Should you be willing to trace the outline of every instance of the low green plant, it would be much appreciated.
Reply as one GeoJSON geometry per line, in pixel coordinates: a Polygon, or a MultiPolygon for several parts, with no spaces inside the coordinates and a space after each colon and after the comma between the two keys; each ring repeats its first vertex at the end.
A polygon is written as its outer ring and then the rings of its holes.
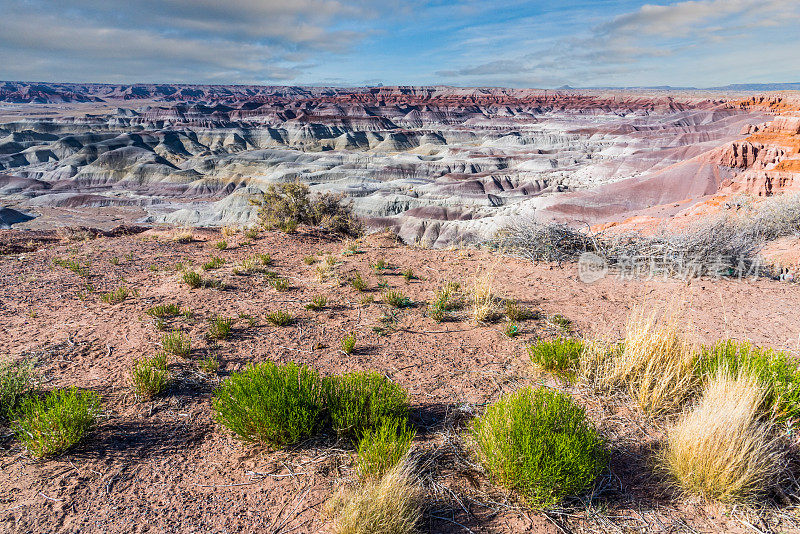
{"type": "Polygon", "coordinates": [[[445,321],[448,317],[448,312],[459,308],[463,306],[463,301],[457,300],[455,296],[461,286],[456,282],[450,281],[445,281],[439,289],[435,293],[428,306],[428,315],[437,322],[445,321]]]}
{"type": "Polygon", "coordinates": [[[510,321],[505,324],[503,329],[503,333],[508,337],[513,339],[519,335],[519,326],[515,321],[510,321]]]}
{"type": "Polygon", "coordinates": [[[356,272],[350,280],[350,285],[358,291],[365,291],[367,288],[367,284],[361,275],[360,272],[356,272]]]}
{"type": "Polygon", "coordinates": [[[416,431],[407,425],[406,419],[386,418],[376,428],[367,428],[358,443],[357,448],[358,457],[357,462],[357,471],[361,479],[378,479],[402,461],[408,453],[411,443],[416,435],[416,431]]]}
{"type": "Polygon", "coordinates": [[[202,287],[204,285],[204,281],[201,275],[194,271],[187,271],[182,276],[183,280],[189,287],[194,289],[202,287]]]}
{"type": "Polygon", "coordinates": [[[560,503],[564,498],[579,494],[587,489],[607,466],[608,456],[604,442],[587,419],[584,410],[567,394],[542,387],[537,389],[527,387],[505,396],[489,407],[482,416],[472,422],[471,431],[480,459],[495,480],[522,495],[532,507],[548,507],[560,503]]]}
{"type": "Polygon", "coordinates": [[[34,377],[31,364],[27,362],[20,363],[8,363],[0,365],[0,422],[10,420],[22,401],[33,392],[33,387],[34,377]]]}
{"type": "Polygon", "coordinates": [[[206,271],[216,269],[220,267],[225,264],[225,260],[221,258],[216,256],[212,256],[210,260],[202,265],[201,268],[206,271]]]}
{"type": "Polygon", "coordinates": [[[322,295],[314,296],[310,302],[305,305],[306,309],[317,311],[321,310],[325,308],[327,304],[327,297],[322,295]]]}
{"type": "Polygon", "coordinates": [[[256,239],[259,237],[260,233],[259,228],[256,226],[252,226],[248,228],[244,231],[244,233],[245,237],[249,239],[256,239]]]}
{"type": "Polygon", "coordinates": [[[247,321],[249,327],[254,327],[258,325],[258,319],[252,315],[243,313],[238,313],[238,317],[247,321]]]}
{"type": "Polygon", "coordinates": [[[293,363],[278,365],[272,362],[265,362],[258,365],[252,365],[225,380],[215,394],[212,403],[216,420],[246,442],[264,443],[276,447],[294,444],[312,435],[320,425],[324,411],[321,381],[317,372],[311,368],[293,363]]]}
{"type": "Polygon", "coordinates": [[[132,379],[136,392],[141,398],[150,399],[155,397],[161,393],[166,389],[168,382],[167,357],[165,353],[162,352],[150,358],[142,358],[134,361],[132,369],[132,379]]]}
{"type": "Polygon", "coordinates": [[[67,259],[59,258],[53,258],[53,264],[61,267],[66,268],[71,271],[80,276],[87,277],[90,275],[89,266],[88,262],[84,265],[76,260],[67,259]]]}
{"type": "Polygon", "coordinates": [[[367,306],[371,304],[375,301],[375,299],[373,295],[372,295],[365,294],[361,296],[360,303],[363,306],[367,306]]]}
{"type": "Polygon", "coordinates": [[[402,275],[406,283],[412,282],[411,281],[411,280],[419,278],[414,274],[413,269],[409,268],[407,269],[402,271],[402,275]]]}
{"type": "Polygon", "coordinates": [[[290,325],[293,321],[293,317],[287,312],[280,310],[276,310],[265,315],[265,320],[271,324],[275,326],[286,326],[290,325]]]}
{"type": "Polygon", "coordinates": [[[550,322],[565,331],[571,330],[572,326],[572,321],[560,314],[555,314],[549,318],[550,322]]]}
{"type": "Polygon", "coordinates": [[[280,277],[276,277],[269,280],[270,285],[277,291],[282,292],[287,291],[291,289],[290,282],[285,278],[280,277]]]}
{"type": "Polygon", "coordinates": [[[210,355],[205,358],[199,361],[199,367],[202,372],[209,375],[213,375],[218,373],[220,367],[220,363],[216,356],[210,355]]]}
{"type": "Polygon", "coordinates": [[[377,260],[374,264],[370,262],[370,266],[372,267],[376,274],[381,274],[384,270],[388,268],[389,266],[385,259],[382,258],[377,260]]]}
{"type": "Polygon", "coordinates": [[[734,376],[742,372],[755,378],[765,391],[765,404],[778,421],[800,418],[800,364],[791,354],[757,346],[751,343],[732,340],[724,340],[702,350],[697,367],[697,373],[703,380],[713,376],[720,370],[724,370],[734,376]]]}
{"type": "Polygon", "coordinates": [[[182,357],[186,357],[190,354],[191,348],[191,342],[188,336],[179,330],[174,330],[174,331],[164,334],[161,340],[162,348],[166,353],[182,357]]]}
{"type": "Polygon", "coordinates": [[[100,396],[94,391],[82,391],[75,388],[51,391],[43,397],[29,396],[22,401],[15,423],[16,436],[33,457],[40,458],[59,454],[76,445],[94,425],[101,410],[100,396]]]}
{"type": "Polygon", "coordinates": [[[412,306],[413,302],[399,290],[387,290],[382,293],[382,299],[384,303],[392,307],[397,308],[403,308],[412,306]]]}
{"type": "Polygon", "coordinates": [[[178,305],[174,303],[164,304],[156,305],[148,309],[145,313],[153,317],[161,318],[166,317],[173,317],[178,315],[181,313],[178,305]]]}
{"type": "Polygon", "coordinates": [[[104,293],[100,295],[101,300],[106,303],[110,304],[114,304],[122,302],[127,299],[128,296],[132,294],[132,291],[126,287],[122,286],[108,292],[104,293]]]}
{"type": "Polygon", "coordinates": [[[120,260],[119,257],[115,256],[111,258],[110,257],[109,263],[116,266],[120,264],[120,260]]]}
{"type": "Polygon", "coordinates": [[[384,289],[388,289],[389,288],[389,284],[387,280],[385,278],[379,277],[377,283],[377,287],[382,290],[384,289]]]}
{"type": "Polygon", "coordinates": [[[567,338],[560,338],[550,341],[539,341],[531,345],[527,349],[532,362],[537,366],[546,371],[551,372],[568,379],[573,378],[579,365],[582,352],[584,348],[583,342],[579,339],[567,338]]]}
{"type": "Polygon", "coordinates": [[[312,265],[316,263],[318,261],[316,257],[312,255],[308,255],[303,258],[303,262],[307,265],[312,265]]]}
{"type": "Polygon", "coordinates": [[[356,342],[356,336],[354,332],[352,332],[343,337],[341,344],[341,349],[344,353],[348,355],[352,354],[355,348],[356,342]]]}
{"type": "Polygon", "coordinates": [[[219,250],[226,250],[228,247],[228,243],[227,241],[223,239],[215,243],[214,246],[219,250]]]}
{"type": "Polygon", "coordinates": [[[355,372],[324,378],[323,385],[326,403],[332,426],[338,435],[356,441],[360,439],[365,430],[378,427],[387,419],[406,420],[408,415],[409,401],[407,391],[381,374],[374,372],[355,372]]]}
{"type": "Polygon", "coordinates": [[[232,329],[233,319],[224,317],[215,316],[209,320],[210,324],[208,332],[206,334],[206,338],[213,340],[223,340],[229,337],[232,329]]]}

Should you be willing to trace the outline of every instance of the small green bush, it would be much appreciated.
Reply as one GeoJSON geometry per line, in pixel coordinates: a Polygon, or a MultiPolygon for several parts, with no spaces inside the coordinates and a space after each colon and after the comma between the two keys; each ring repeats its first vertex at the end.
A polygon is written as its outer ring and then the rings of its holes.
{"type": "Polygon", "coordinates": [[[506,336],[510,338],[514,338],[518,336],[520,332],[519,331],[519,327],[517,323],[510,320],[504,327],[503,332],[506,336]]]}
{"type": "Polygon", "coordinates": [[[149,399],[153,398],[163,392],[166,388],[168,381],[167,359],[166,354],[162,352],[151,358],[143,358],[135,360],[132,369],[132,380],[137,394],[142,398],[149,399]]]}
{"type": "Polygon", "coordinates": [[[408,453],[411,444],[417,432],[408,426],[405,419],[385,418],[379,426],[373,429],[366,429],[357,446],[358,457],[357,462],[357,469],[360,479],[378,479],[402,460],[408,453]]]}
{"type": "Polygon", "coordinates": [[[367,284],[360,273],[361,272],[356,272],[354,276],[350,279],[350,284],[355,290],[360,291],[365,291],[367,288],[367,284]]]}
{"type": "Polygon", "coordinates": [[[412,306],[413,302],[399,290],[387,290],[382,293],[382,299],[384,303],[392,307],[397,308],[402,308],[412,306]]]}
{"type": "Polygon", "coordinates": [[[316,371],[308,367],[292,363],[277,365],[271,362],[266,362],[230,375],[216,392],[212,402],[217,421],[246,442],[266,443],[272,446],[283,446],[296,443],[312,435],[320,424],[324,409],[320,377],[316,371]]]}
{"type": "Polygon", "coordinates": [[[222,317],[213,317],[210,321],[209,329],[206,335],[208,339],[217,340],[223,340],[229,337],[232,329],[233,319],[222,317]]]}
{"type": "Polygon", "coordinates": [[[148,309],[146,312],[150,316],[159,318],[176,316],[180,314],[180,309],[177,304],[171,303],[173,304],[163,304],[154,306],[148,309]]]}
{"type": "Polygon", "coordinates": [[[327,304],[327,297],[320,295],[316,295],[318,296],[313,297],[311,301],[307,303],[305,307],[310,310],[317,311],[324,309],[327,304]]]}
{"type": "Polygon", "coordinates": [[[219,257],[214,256],[207,262],[203,264],[201,268],[206,271],[216,269],[225,264],[225,260],[219,257]]]}
{"type": "Polygon", "coordinates": [[[252,226],[248,228],[244,231],[244,233],[245,237],[249,239],[257,239],[259,236],[260,232],[258,227],[256,226],[252,226]]]}
{"type": "Polygon", "coordinates": [[[278,310],[269,313],[265,316],[265,320],[271,324],[275,326],[286,326],[290,325],[293,321],[293,317],[288,313],[284,311],[278,310]]]}
{"type": "Polygon", "coordinates": [[[70,270],[79,276],[88,277],[90,274],[89,268],[89,264],[83,265],[76,260],[71,260],[60,258],[53,258],[53,264],[70,270]]]}
{"type": "Polygon", "coordinates": [[[718,370],[727,370],[733,377],[743,371],[757,379],[766,392],[766,404],[778,421],[800,418],[800,364],[791,354],[757,346],[750,343],[731,340],[724,340],[702,350],[696,371],[701,378],[706,379],[714,376],[718,370]]]}
{"type": "Polygon", "coordinates": [[[352,204],[344,203],[344,195],[335,195],[328,193],[312,196],[308,186],[299,182],[290,183],[270,184],[260,199],[252,201],[260,207],[258,215],[263,226],[267,228],[276,228],[287,233],[293,233],[299,224],[318,226],[330,231],[355,238],[363,233],[363,224],[352,214],[352,204]]]}
{"type": "Polygon", "coordinates": [[[555,314],[549,318],[550,322],[565,331],[569,331],[572,327],[572,321],[560,314],[555,314]]]}
{"type": "Polygon", "coordinates": [[[29,396],[22,401],[15,427],[18,438],[33,457],[40,458],[58,454],[67,450],[79,442],[93,426],[101,410],[100,396],[94,391],[81,391],[76,388],[69,389],[52,391],[42,398],[35,396],[29,396]]]}
{"type": "Polygon", "coordinates": [[[203,359],[199,361],[199,366],[200,370],[204,373],[209,375],[213,375],[218,373],[220,367],[220,363],[216,356],[210,355],[203,359]]]}
{"type": "Polygon", "coordinates": [[[386,419],[398,419],[403,420],[407,418],[409,403],[406,390],[377,372],[355,372],[343,375],[328,377],[323,382],[326,402],[333,429],[341,436],[354,440],[360,439],[366,429],[378,427],[386,419]]]}
{"type": "Polygon", "coordinates": [[[317,258],[316,257],[312,255],[308,255],[303,258],[303,262],[307,265],[312,265],[317,262],[317,258]]]}
{"type": "Polygon", "coordinates": [[[115,289],[109,292],[101,294],[100,298],[104,302],[110,304],[120,303],[126,299],[132,292],[126,287],[122,286],[115,289]]]}
{"type": "Polygon", "coordinates": [[[380,274],[386,269],[388,269],[389,265],[384,258],[382,258],[377,260],[374,264],[370,262],[370,265],[373,269],[376,274],[380,274]]]}
{"type": "Polygon", "coordinates": [[[412,269],[408,267],[408,269],[402,271],[402,275],[406,283],[408,283],[412,280],[417,278],[412,269]]]}
{"type": "Polygon", "coordinates": [[[348,355],[352,354],[355,348],[356,342],[356,336],[354,332],[352,332],[343,337],[341,344],[341,348],[344,353],[348,355]]]}
{"type": "Polygon", "coordinates": [[[279,277],[275,277],[270,279],[269,283],[276,291],[283,292],[290,290],[291,288],[289,281],[285,278],[279,277]]]}
{"type": "Polygon", "coordinates": [[[182,357],[186,357],[190,354],[191,348],[191,342],[188,336],[179,330],[174,330],[174,331],[163,335],[161,341],[163,350],[167,353],[182,357]]]}
{"type": "Polygon", "coordinates": [[[228,247],[228,243],[227,241],[223,239],[213,245],[219,250],[226,250],[228,247]]]}
{"type": "Polygon", "coordinates": [[[434,321],[439,322],[445,321],[448,317],[448,312],[462,307],[464,303],[454,298],[460,287],[457,282],[447,281],[442,284],[441,288],[436,291],[428,307],[428,314],[434,321]]]}
{"type": "Polygon", "coordinates": [[[203,280],[202,276],[198,273],[193,271],[186,271],[183,275],[183,280],[189,287],[194,289],[199,288],[203,286],[203,280]]]}
{"type": "Polygon", "coordinates": [[[26,363],[0,364],[0,422],[10,420],[22,401],[33,391],[33,372],[30,364],[26,363]]]}
{"type": "Polygon", "coordinates": [[[550,341],[539,341],[529,346],[527,350],[532,361],[535,365],[546,371],[555,373],[565,378],[569,378],[573,377],[579,363],[584,346],[583,342],[579,339],[565,338],[560,338],[550,341]]]}
{"type": "Polygon", "coordinates": [[[471,429],[481,460],[495,480],[520,494],[534,507],[547,507],[557,504],[567,497],[576,495],[587,489],[607,466],[608,456],[603,441],[587,419],[584,411],[569,395],[544,388],[533,389],[528,387],[504,396],[489,408],[481,417],[473,421],[471,429]]]}

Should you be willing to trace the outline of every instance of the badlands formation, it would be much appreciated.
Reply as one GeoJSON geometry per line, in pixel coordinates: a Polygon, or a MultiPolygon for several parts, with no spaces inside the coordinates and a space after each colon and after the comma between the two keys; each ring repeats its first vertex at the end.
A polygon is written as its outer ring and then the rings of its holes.
{"type": "Polygon", "coordinates": [[[758,95],[728,92],[525,90],[434,87],[314,88],[292,87],[59,84],[0,83],[0,196],[3,201],[0,225],[31,229],[80,224],[102,227],[126,222],[208,226],[254,223],[256,210],[248,201],[272,182],[300,180],[318,191],[343,192],[371,227],[393,226],[405,241],[438,246],[487,237],[510,219],[529,216],[603,228],[627,221],[656,220],[698,210],[724,196],[746,192],[765,197],[797,186],[793,181],[800,169],[800,99],[792,92],[758,95]]]}

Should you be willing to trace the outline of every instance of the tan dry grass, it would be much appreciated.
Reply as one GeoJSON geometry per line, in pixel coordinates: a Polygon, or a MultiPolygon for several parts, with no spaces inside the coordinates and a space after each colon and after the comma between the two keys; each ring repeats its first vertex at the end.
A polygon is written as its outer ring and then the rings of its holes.
{"type": "Polygon", "coordinates": [[[417,532],[416,526],[421,518],[421,512],[419,504],[419,490],[407,462],[401,462],[378,480],[367,481],[357,488],[342,488],[325,504],[325,512],[334,518],[332,531],[336,534],[409,534],[417,532]]]}
{"type": "Polygon", "coordinates": [[[770,430],[770,421],[761,421],[765,392],[754,377],[741,373],[735,377],[724,371],[716,374],[705,387],[702,398],[695,409],[685,414],[667,433],[667,444],[662,457],[663,464],[681,490],[707,498],[726,502],[747,501],[763,493],[775,479],[781,455],[770,430]]]}
{"type": "Polygon", "coordinates": [[[494,279],[493,270],[491,269],[481,272],[477,272],[470,293],[470,297],[472,301],[472,314],[475,321],[481,323],[491,322],[500,318],[501,314],[501,308],[499,303],[493,292],[493,285],[494,279]]]}
{"type": "MultiPolygon", "coordinates": [[[[652,414],[668,413],[677,409],[685,402],[697,385],[697,380],[694,368],[699,354],[698,346],[687,338],[685,323],[677,305],[673,303],[663,313],[657,310],[648,310],[643,306],[635,307],[626,323],[626,333],[623,348],[608,351],[610,362],[598,359],[596,363],[606,366],[601,379],[606,385],[624,387],[645,412],[652,414]]],[[[590,351],[586,356],[598,358],[598,354],[590,351]]]]}

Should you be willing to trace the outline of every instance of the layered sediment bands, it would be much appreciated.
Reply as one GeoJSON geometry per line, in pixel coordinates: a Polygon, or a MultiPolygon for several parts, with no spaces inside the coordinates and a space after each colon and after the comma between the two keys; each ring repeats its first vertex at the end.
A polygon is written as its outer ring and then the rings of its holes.
{"type": "Polygon", "coordinates": [[[327,88],[234,86],[35,84],[0,82],[0,134],[0,192],[7,206],[22,210],[137,207],[147,213],[145,221],[205,225],[254,222],[254,208],[247,200],[274,181],[301,180],[317,191],[342,192],[352,200],[356,211],[372,225],[397,227],[404,239],[438,245],[489,235],[509,218],[535,212],[540,216],[593,224],[626,217],[656,205],[701,198],[728,186],[769,194],[790,187],[798,170],[796,138],[800,127],[786,101],[765,96],[734,100],[722,94],[601,91],[554,91],[433,87],[327,88]]]}

